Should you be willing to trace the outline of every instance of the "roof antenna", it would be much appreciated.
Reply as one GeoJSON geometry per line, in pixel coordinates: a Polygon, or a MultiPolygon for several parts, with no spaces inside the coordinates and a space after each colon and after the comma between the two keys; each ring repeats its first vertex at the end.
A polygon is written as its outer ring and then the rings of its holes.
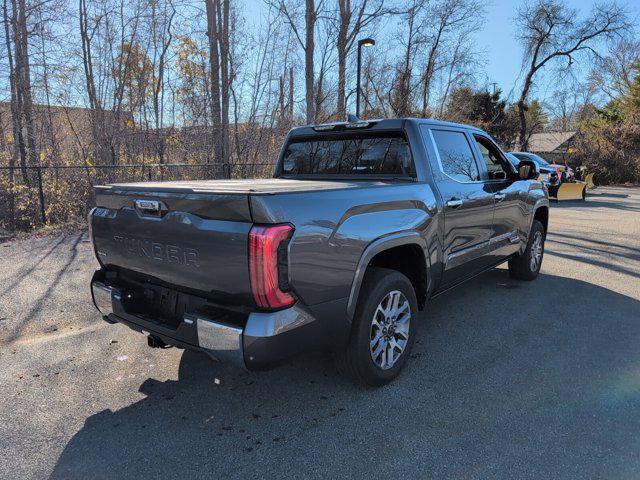
{"type": "Polygon", "coordinates": [[[347,122],[350,123],[356,123],[361,121],[356,115],[352,114],[348,114],[347,117],[347,122]]]}

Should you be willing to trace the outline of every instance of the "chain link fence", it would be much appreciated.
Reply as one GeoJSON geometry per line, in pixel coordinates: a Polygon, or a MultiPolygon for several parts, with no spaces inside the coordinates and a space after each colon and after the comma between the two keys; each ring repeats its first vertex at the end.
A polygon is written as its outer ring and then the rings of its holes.
{"type": "Polygon", "coordinates": [[[275,164],[148,164],[80,166],[57,165],[38,167],[0,167],[0,228],[9,232],[29,230],[40,226],[82,222],[91,208],[95,205],[94,185],[131,182],[221,179],[266,178],[272,176],[275,164]]]}

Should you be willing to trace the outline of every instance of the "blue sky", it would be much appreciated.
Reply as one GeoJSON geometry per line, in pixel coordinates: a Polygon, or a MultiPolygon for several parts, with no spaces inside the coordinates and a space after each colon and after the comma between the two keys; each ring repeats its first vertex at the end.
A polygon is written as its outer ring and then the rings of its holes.
{"type": "MultiPolygon", "coordinates": [[[[524,2],[510,0],[494,0],[486,5],[487,15],[483,28],[477,32],[478,47],[485,51],[487,64],[486,70],[489,82],[496,82],[506,95],[519,86],[521,81],[522,49],[516,38],[516,27],[513,21],[517,8],[524,2]]],[[[553,94],[556,81],[552,72],[542,72],[543,78],[535,96],[546,98],[553,94]]],[[[565,0],[565,4],[579,11],[579,15],[586,15],[596,2],[591,1],[565,0]]],[[[640,8],[634,2],[628,1],[619,3],[626,7],[630,14],[637,20],[640,8]]],[[[588,69],[584,68],[583,74],[588,69]]]]}
{"type": "MultiPolygon", "coordinates": [[[[516,37],[516,27],[513,23],[517,8],[523,4],[523,0],[488,0],[485,4],[486,15],[475,36],[475,46],[483,54],[482,61],[486,62],[485,67],[480,69],[486,77],[476,79],[479,85],[489,84],[494,81],[507,97],[513,101],[517,95],[517,91],[521,83],[522,49],[516,37]]],[[[532,95],[542,100],[551,96],[559,85],[555,73],[547,69],[538,74],[536,88],[532,95]]],[[[246,0],[246,11],[250,23],[257,22],[266,9],[264,0],[246,0]]],[[[591,0],[565,0],[565,4],[572,8],[576,9],[581,17],[588,14],[595,2],[591,0]]],[[[622,0],[618,3],[625,6],[633,18],[635,24],[640,17],[640,2],[628,0],[622,0]]],[[[584,79],[588,70],[588,65],[583,64],[582,70],[577,70],[578,79],[584,79]]],[[[640,34],[640,29],[636,27],[636,35],[640,34]]]]}

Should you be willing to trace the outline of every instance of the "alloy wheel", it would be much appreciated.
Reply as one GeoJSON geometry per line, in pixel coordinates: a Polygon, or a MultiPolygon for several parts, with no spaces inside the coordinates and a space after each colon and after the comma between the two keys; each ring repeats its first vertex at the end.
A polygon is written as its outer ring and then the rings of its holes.
{"type": "Polygon", "coordinates": [[[387,294],[378,305],[373,316],[370,332],[370,347],[371,357],[374,363],[383,370],[391,369],[397,362],[405,350],[409,337],[409,331],[411,316],[411,310],[409,302],[402,292],[395,290],[387,294]]]}
{"type": "Polygon", "coordinates": [[[531,247],[530,254],[530,268],[532,272],[536,272],[540,265],[542,257],[543,249],[543,237],[541,231],[536,231],[534,237],[531,247]]]}

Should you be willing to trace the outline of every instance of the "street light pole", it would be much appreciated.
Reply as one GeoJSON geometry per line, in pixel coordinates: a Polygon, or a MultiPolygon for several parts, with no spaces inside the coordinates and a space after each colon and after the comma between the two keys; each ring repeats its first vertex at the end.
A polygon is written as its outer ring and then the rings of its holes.
{"type": "Polygon", "coordinates": [[[357,77],[356,100],[356,115],[359,119],[360,113],[360,108],[361,86],[361,51],[363,46],[369,47],[375,45],[375,40],[369,38],[365,38],[358,41],[357,54],[357,77]]]}

